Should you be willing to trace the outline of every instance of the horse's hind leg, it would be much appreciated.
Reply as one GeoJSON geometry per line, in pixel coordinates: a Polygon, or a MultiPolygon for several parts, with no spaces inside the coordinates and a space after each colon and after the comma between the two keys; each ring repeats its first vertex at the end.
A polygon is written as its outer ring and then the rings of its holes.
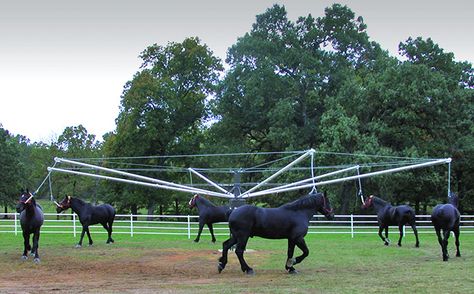
{"type": "Polygon", "coordinates": [[[288,238],[287,262],[286,260],[285,268],[288,272],[288,273],[292,274],[297,273],[296,269],[292,266],[296,263],[296,259],[294,258],[293,258],[295,246],[296,245],[294,241],[288,238]]]}
{"type": "Polygon", "coordinates": [[[243,256],[244,251],[245,251],[249,236],[247,236],[243,237],[237,238],[237,244],[235,252],[239,260],[241,266],[241,270],[247,274],[249,275],[253,275],[254,273],[253,269],[247,264],[243,256]]]}
{"type": "Polygon", "coordinates": [[[113,219],[108,222],[108,242],[114,243],[114,241],[112,237],[113,225],[114,219],[113,219]]]}
{"type": "Polygon", "coordinates": [[[212,242],[215,243],[216,241],[215,235],[214,234],[213,227],[212,223],[209,223],[208,226],[212,239],[212,242]]]}
{"type": "Polygon", "coordinates": [[[398,242],[398,246],[400,247],[402,246],[401,243],[403,236],[403,231],[404,225],[400,224],[399,227],[399,234],[400,234],[398,242]]]}
{"type": "Polygon", "coordinates": [[[418,233],[415,223],[411,224],[412,229],[414,233],[416,240],[415,247],[419,248],[417,247],[419,247],[419,242],[418,233]]]}
{"type": "Polygon", "coordinates": [[[218,269],[219,273],[224,269],[227,263],[228,257],[228,251],[231,247],[237,243],[237,241],[232,235],[231,238],[230,238],[224,242],[223,241],[223,246],[222,255],[219,259],[218,269]]]}
{"type": "Polygon", "coordinates": [[[455,237],[456,253],[456,257],[460,257],[461,256],[459,246],[460,245],[459,238],[460,233],[459,228],[460,227],[457,227],[453,229],[453,230],[455,237]]]}
{"type": "Polygon", "coordinates": [[[450,234],[450,230],[443,230],[443,261],[448,261],[449,256],[448,251],[448,239],[450,234]]]}
{"type": "Polygon", "coordinates": [[[102,225],[104,228],[108,233],[108,237],[106,243],[108,244],[114,241],[111,241],[111,229],[110,225],[109,225],[105,222],[103,223],[102,224],[102,225]]]}
{"type": "Polygon", "coordinates": [[[435,229],[438,239],[438,241],[441,247],[442,251],[443,261],[445,257],[445,255],[444,242],[442,237],[441,235],[441,231],[440,229],[435,227],[435,229]]]}

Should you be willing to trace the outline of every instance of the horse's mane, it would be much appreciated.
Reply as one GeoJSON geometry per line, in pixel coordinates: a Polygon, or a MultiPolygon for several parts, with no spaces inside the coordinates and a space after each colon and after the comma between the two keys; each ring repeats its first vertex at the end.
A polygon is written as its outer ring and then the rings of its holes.
{"type": "Polygon", "coordinates": [[[79,198],[75,197],[71,197],[71,201],[73,201],[73,200],[78,202],[80,205],[84,205],[88,203],[83,200],[79,198]]]}
{"type": "Polygon", "coordinates": [[[374,196],[373,195],[374,203],[377,202],[379,204],[381,204],[385,206],[386,205],[391,205],[391,203],[380,198],[376,196],[374,196]]]}
{"type": "Polygon", "coordinates": [[[322,196],[322,193],[319,193],[315,194],[309,194],[302,197],[292,202],[283,205],[279,207],[290,210],[297,210],[304,209],[312,207],[315,208],[318,200],[318,196],[322,196]]]}
{"type": "Polygon", "coordinates": [[[201,201],[202,203],[203,204],[207,206],[216,207],[216,205],[206,198],[204,197],[199,196],[197,200],[197,201],[201,201]]]}

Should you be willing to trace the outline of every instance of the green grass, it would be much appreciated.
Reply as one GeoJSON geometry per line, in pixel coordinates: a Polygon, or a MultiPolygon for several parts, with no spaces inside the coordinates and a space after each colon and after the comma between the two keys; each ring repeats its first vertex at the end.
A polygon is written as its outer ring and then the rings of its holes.
{"type": "MultiPolygon", "coordinates": [[[[420,236],[421,248],[414,248],[414,236],[408,236],[404,239],[402,248],[393,245],[385,247],[376,235],[358,235],[353,239],[348,235],[339,235],[319,234],[306,236],[306,240],[311,254],[300,264],[295,266],[301,273],[297,275],[287,275],[283,268],[286,257],[286,240],[268,240],[255,237],[249,240],[248,247],[256,251],[245,254],[246,260],[256,271],[256,276],[247,276],[242,273],[234,253],[229,253],[229,263],[221,275],[217,274],[216,267],[223,237],[219,237],[216,244],[210,243],[209,236],[202,236],[201,242],[197,244],[182,236],[114,235],[116,242],[112,247],[103,244],[104,235],[94,235],[95,247],[76,250],[72,248],[78,239],[68,234],[42,234],[40,245],[42,260],[40,267],[49,271],[55,271],[52,260],[66,256],[72,263],[105,262],[112,260],[127,261],[140,260],[151,254],[179,251],[190,255],[189,270],[193,273],[193,265],[204,267],[208,273],[205,279],[193,282],[194,276],[190,275],[191,283],[168,280],[160,284],[160,291],[183,292],[255,293],[421,293],[471,293],[474,286],[474,234],[461,234],[461,258],[454,258],[454,239],[450,238],[449,248],[451,257],[448,262],[442,262],[440,249],[434,234],[424,234],[420,236]]],[[[21,254],[22,244],[21,236],[4,233],[0,235],[0,286],[2,280],[1,276],[12,270],[21,271],[25,266],[18,260],[21,254]]],[[[392,241],[396,240],[395,234],[391,233],[392,241]]],[[[300,251],[296,249],[295,253],[299,255],[300,251]]],[[[196,271],[204,271],[200,268],[196,271]]]]}

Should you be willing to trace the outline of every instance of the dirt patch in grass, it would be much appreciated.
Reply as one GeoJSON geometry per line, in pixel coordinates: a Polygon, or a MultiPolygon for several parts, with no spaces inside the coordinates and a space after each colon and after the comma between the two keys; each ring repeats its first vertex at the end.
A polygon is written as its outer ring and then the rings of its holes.
{"type": "MultiPolygon", "coordinates": [[[[230,257],[230,263],[225,275],[217,274],[217,261],[221,253],[214,250],[197,250],[175,249],[158,250],[121,248],[106,249],[89,248],[59,252],[47,252],[43,254],[41,264],[35,265],[30,257],[27,261],[21,261],[19,256],[5,255],[10,268],[0,269],[0,293],[65,293],[76,292],[85,293],[92,292],[96,293],[119,292],[123,293],[164,292],[171,293],[186,292],[197,290],[196,286],[213,285],[217,280],[222,279],[217,283],[225,283],[244,276],[236,259],[230,257]]],[[[267,253],[251,253],[252,264],[258,263],[267,253]]]]}

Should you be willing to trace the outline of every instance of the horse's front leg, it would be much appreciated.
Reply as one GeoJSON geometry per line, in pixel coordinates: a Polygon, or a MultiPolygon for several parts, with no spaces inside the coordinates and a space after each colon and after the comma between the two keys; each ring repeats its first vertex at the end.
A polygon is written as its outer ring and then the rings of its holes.
{"type": "Polygon", "coordinates": [[[23,231],[24,246],[24,250],[21,258],[24,260],[28,259],[28,251],[32,249],[31,248],[29,241],[29,232],[23,231]]]}
{"type": "Polygon", "coordinates": [[[286,260],[285,269],[291,274],[296,274],[297,272],[295,268],[292,266],[296,263],[296,259],[294,258],[293,258],[295,246],[296,245],[294,241],[292,239],[288,239],[287,262],[286,260]]]}
{"type": "Polygon", "coordinates": [[[199,221],[199,227],[198,234],[195,240],[193,241],[195,242],[199,242],[200,238],[204,225],[204,221],[201,221],[201,218],[199,221]]]}
{"type": "Polygon", "coordinates": [[[298,248],[302,251],[302,255],[299,256],[295,258],[295,260],[294,264],[297,264],[303,261],[309,254],[309,250],[307,246],[303,237],[297,239],[295,243],[298,248]]]}
{"type": "Polygon", "coordinates": [[[86,231],[88,238],[89,242],[89,246],[92,246],[93,244],[93,242],[90,234],[89,227],[89,226],[86,227],[86,231]]]}
{"type": "Polygon", "coordinates": [[[378,234],[379,236],[386,246],[390,245],[389,244],[389,240],[386,240],[382,234],[382,231],[386,228],[382,225],[380,225],[379,228],[378,234]]]}
{"type": "Polygon", "coordinates": [[[38,251],[40,234],[40,228],[37,228],[34,233],[33,238],[33,243],[32,254],[34,251],[34,261],[36,264],[40,263],[40,259],[38,251]]]}
{"type": "Polygon", "coordinates": [[[236,244],[237,240],[231,236],[231,238],[230,238],[224,242],[223,241],[223,246],[222,255],[219,259],[218,267],[218,271],[220,274],[225,267],[227,263],[228,259],[228,251],[232,246],[236,244]]]}
{"type": "Polygon", "coordinates": [[[398,246],[400,247],[402,246],[401,243],[403,237],[403,233],[404,225],[400,224],[399,227],[399,234],[400,234],[398,242],[398,246]]]}
{"type": "Polygon", "coordinates": [[[79,242],[76,246],[76,248],[78,248],[82,247],[82,244],[83,240],[86,230],[86,228],[88,227],[84,226],[83,227],[80,238],[79,242]]]}
{"type": "Polygon", "coordinates": [[[213,227],[212,223],[209,223],[208,226],[212,239],[212,242],[215,243],[216,241],[215,235],[214,234],[213,227]]]}
{"type": "Polygon", "coordinates": [[[460,245],[459,238],[460,233],[459,228],[460,227],[457,227],[453,229],[453,230],[455,237],[456,253],[456,257],[460,257],[461,256],[459,246],[460,245]]]}

